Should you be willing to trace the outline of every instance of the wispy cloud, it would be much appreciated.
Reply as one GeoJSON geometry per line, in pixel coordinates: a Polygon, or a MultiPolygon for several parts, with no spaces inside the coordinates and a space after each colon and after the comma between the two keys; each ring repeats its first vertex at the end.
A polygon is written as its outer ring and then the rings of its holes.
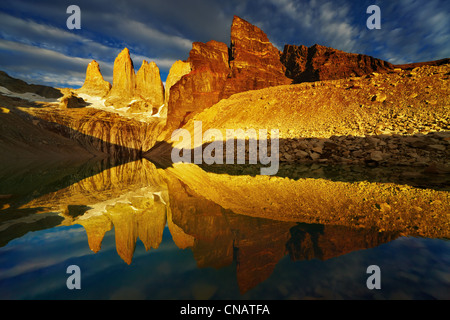
{"type": "MultiPolygon", "coordinates": [[[[2,61],[2,67],[10,72],[12,76],[20,76],[21,79],[31,81],[35,83],[51,84],[57,86],[66,86],[64,85],[78,86],[83,84],[85,77],[85,71],[91,59],[87,58],[74,57],[63,54],[56,51],[31,45],[0,39],[0,61],[2,61]],[[14,59],[10,59],[13,55],[14,59]]],[[[112,79],[112,74],[113,64],[99,60],[102,69],[102,73],[106,74],[106,80],[112,79]]]]}
{"type": "MultiPolygon", "coordinates": [[[[30,19],[22,19],[0,12],[0,21],[2,21],[2,27],[0,31],[0,62],[1,67],[8,70],[14,75],[26,80],[36,83],[79,87],[83,84],[88,63],[94,59],[99,62],[104,78],[112,83],[113,61],[122,48],[107,46],[85,37],[47,24],[38,23],[30,19]]],[[[139,33],[146,34],[146,40],[156,38],[163,42],[176,42],[176,45],[185,48],[190,47],[191,43],[185,39],[169,36],[162,33],[145,27],[142,23],[127,22],[128,32],[133,31],[139,33]]],[[[154,58],[139,54],[130,53],[134,62],[140,64],[143,60],[154,61],[163,72],[167,73],[176,59],[164,58],[154,58]]]]}
{"type": "Polygon", "coordinates": [[[356,42],[359,32],[359,28],[352,24],[351,4],[337,1],[326,1],[314,0],[306,1],[284,0],[267,0],[269,4],[276,7],[276,11],[288,18],[289,20],[282,23],[291,25],[289,37],[292,39],[297,34],[296,44],[300,41],[305,41],[302,44],[310,45],[316,43],[322,44],[350,52],[357,48],[356,42]]]}

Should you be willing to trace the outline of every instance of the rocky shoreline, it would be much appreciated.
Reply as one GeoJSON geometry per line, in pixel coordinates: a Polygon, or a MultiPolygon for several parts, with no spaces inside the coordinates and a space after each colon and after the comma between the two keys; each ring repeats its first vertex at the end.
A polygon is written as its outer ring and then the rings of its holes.
{"type": "Polygon", "coordinates": [[[427,134],[418,134],[406,136],[397,134],[391,135],[382,135],[361,137],[355,136],[333,136],[329,138],[320,139],[316,138],[296,138],[288,140],[284,140],[280,142],[280,162],[294,162],[305,163],[309,162],[330,163],[338,163],[380,165],[430,166],[432,164],[438,165],[437,170],[449,170],[445,172],[450,172],[450,168],[446,169],[450,161],[450,131],[445,132],[435,132],[427,134]]]}

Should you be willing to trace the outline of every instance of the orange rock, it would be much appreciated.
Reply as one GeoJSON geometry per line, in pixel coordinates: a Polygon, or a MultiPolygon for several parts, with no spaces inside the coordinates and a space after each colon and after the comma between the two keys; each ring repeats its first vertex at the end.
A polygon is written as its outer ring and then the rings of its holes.
{"type": "Polygon", "coordinates": [[[226,98],[236,93],[251,90],[255,90],[278,85],[290,84],[292,81],[285,76],[285,68],[280,60],[280,52],[269,40],[267,36],[262,30],[239,17],[235,16],[231,28],[231,53],[229,59],[230,61],[231,75],[227,80],[222,97],[226,98]]]}
{"type": "Polygon", "coordinates": [[[194,42],[187,62],[191,64],[192,70],[189,74],[184,76],[174,85],[170,89],[170,94],[168,104],[168,112],[167,127],[170,135],[171,131],[179,127],[187,121],[189,117],[202,111],[218,102],[221,98],[224,85],[229,73],[228,60],[228,47],[223,43],[215,41],[211,41],[207,43],[194,42]]]}
{"type": "Polygon", "coordinates": [[[192,70],[189,74],[185,75],[174,85],[170,89],[168,104],[168,120],[164,135],[171,134],[172,130],[181,126],[196,114],[224,99],[236,93],[273,86],[292,83],[285,75],[285,69],[280,60],[280,52],[269,41],[266,34],[262,30],[235,15],[231,29],[231,49],[226,44],[212,40],[207,43],[194,42],[187,61],[191,66],[192,70]]]}
{"type": "Polygon", "coordinates": [[[165,102],[169,101],[170,93],[170,88],[175,84],[185,75],[191,72],[191,65],[189,62],[185,62],[180,60],[177,60],[172,66],[167,77],[165,87],[165,102]]]}

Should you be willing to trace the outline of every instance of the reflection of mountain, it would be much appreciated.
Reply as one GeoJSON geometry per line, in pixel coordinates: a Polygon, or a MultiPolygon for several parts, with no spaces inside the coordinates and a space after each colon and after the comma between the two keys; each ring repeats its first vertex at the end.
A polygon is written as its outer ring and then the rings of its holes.
{"type": "Polygon", "coordinates": [[[6,244],[11,240],[32,231],[47,229],[57,226],[64,220],[63,216],[58,216],[58,212],[65,213],[65,217],[81,215],[87,209],[82,200],[78,205],[69,204],[59,208],[49,208],[51,202],[48,198],[42,203],[46,208],[35,205],[29,205],[40,198],[44,198],[77,183],[82,180],[93,176],[118,164],[107,159],[103,160],[94,160],[87,162],[81,162],[77,159],[62,161],[35,161],[28,159],[21,159],[7,163],[2,163],[0,167],[0,247],[6,244]]]}
{"type": "Polygon", "coordinates": [[[199,267],[221,268],[235,263],[237,280],[242,294],[269,277],[280,260],[288,254],[292,260],[318,259],[325,260],[357,250],[371,248],[390,241],[402,234],[408,234],[409,230],[428,230],[428,236],[448,237],[448,218],[441,213],[447,202],[446,193],[433,192],[434,203],[430,203],[425,196],[429,190],[416,190],[398,186],[359,183],[355,185],[314,179],[293,180],[281,178],[218,175],[206,172],[194,166],[181,165],[165,170],[158,169],[149,161],[139,160],[110,168],[58,190],[36,198],[23,205],[21,210],[32,210],[37,207],[42,212],[58,212],[63,225],[80,224],[86,229],[90,250],[98,252],[106,232],[114,228],[117,253],[127,264],[131,264],[137,240],[142,240],[146,250],[157,249],[161,243],[164,230],[167,226],[178,249],[191,249],[199,267]],[[407,201],[412,201],[411,206],[418,205],[417,199],[421,199],[422,216],[413,211],[400,214],[396,206],[403,207],[407,201]],[[342,197],[342,187],[358,193],[353,197],[342,197]],[[397,223],[381,230],[392,215],[397,223]],[[379,207],[371,206],[369,199],[376,201],[384,200],[379,207]],[[373,194],[365,200],[358,201],[369,191],[373,194]],[[324,201],[323,192],[329,192],[328,201],[324,201]],[[322,224],[308,224],[316,220],[327,222],[322,224]]]}
{"type": "Polygon", "coordinates": [[[375,247],[379,245],[393,240],[398,237],[398,233],[379,232],[369,229],[354,229],[342,226],[305,224],[300,223],[290,230],[290,238],[286,245],[286,247],[292,260],[296,261],[316,259],[325,260],[349,253],[353,251],[375,247]]]}
{"type": "Polygon", "coordinates": [[[23,208],[43,207],[60,213],[65,219],[62,223],[66,225],[79,224],[85,227],[88,237],[90,248],[95,252],[100,250],[102,240],[105,233],[115,227],[117,251],[124,261],[130,264],[131,262],[137,238],[141,239],[147,250],[158,247],[162,239],[162,233],[166,223],[166,214],[165,203],[167,199],[167,188],[154,167],[150,162],[144,160],[131,162],[111,168],[100,173],[82,180],[63,189],[45,195],[26,204],[23,208]],[[70,214],[70,208],[79,208],[83,207],[81,214],[70,214]]]}
{"type": "Polygon", "coordinates": [[[232,176],[225,174],[207,173],[197,166],[189,164],[174,164],[175,167],[165,170],[185,183],[194,192],[217,204],[238,214],[275,220],[333,225],[342,225],[354,228],[374,228],[380,231],[398,232],[403,235],[420,236],[434,238],[450,238],[450,218],[447,211],[450,206],[450,197],[448,192],[428,189],[422,189],[391,183],[371,183],[366,181],[346,182],[309,178],[294,180],[280,177],[258,176],[232,176]]]}

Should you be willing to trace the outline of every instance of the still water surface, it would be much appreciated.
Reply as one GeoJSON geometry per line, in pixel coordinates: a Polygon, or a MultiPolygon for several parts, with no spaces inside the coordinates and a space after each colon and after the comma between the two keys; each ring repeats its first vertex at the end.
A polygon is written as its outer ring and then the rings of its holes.
{"type": "MultiPolygon", "coordinates": [[[[173,174],[170,169],[158,169],[148,160],[122,164],[101,162],[82,164],[66,163],[4,166],[1,173],[0,196],[0,299],[9,299],[450,299],[450,245],[446,228],[433,236],[416,236],[399,229],[381,230],[371,225],[364,227],[335,223],[307,223],[299,215],[299,220],[244,214],[228,204],[235,199],[227,176],[240,177],[247,175],[246,185],[255,177],[243,168],[228,172],[215,168],[194,179],[205,180],[212,175],[222,177],[225,195],[210,194],[182,176],[190,173],[186,170],[173,174]],[[66,268],[71,265],[79,265],[81,272],[81,290],[68,290],[66,268]],[[381,270],[381,290],[369,290],[366,285],[369,265],[378,265],[381,270]]],[[[407,183],[415,188],[428,188],[446,194],[448,185],[447,177],[438,176],[426,179],[428,184],[413,174],[397,175],[359,169],[347,171],[329,167],[283,168],[279,171],[282,179],[324,179],[328,181],[367,180],[371,183],[407,183]]],[[[261,199],[249,193],[248,198],[261,199]]],[[[297,210],[294,200],[292,210],[297,210]]],[[[271,202],[271,207],[281,205],[271,202]]],[[[261,210],[255,205],[254,212],[261,210]]]]}

